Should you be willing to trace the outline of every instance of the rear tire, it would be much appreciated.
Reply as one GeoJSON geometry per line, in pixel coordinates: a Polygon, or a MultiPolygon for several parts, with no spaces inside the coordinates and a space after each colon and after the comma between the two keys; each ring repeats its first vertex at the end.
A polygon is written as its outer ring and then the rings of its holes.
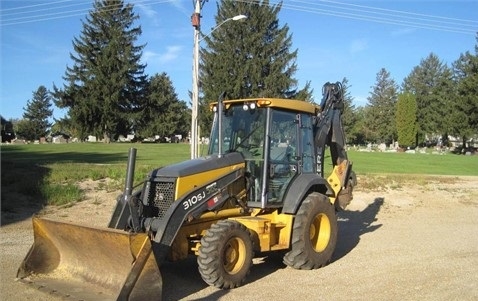
{"type": "Polygon", "coordinates": [[[311,193],[306,198],[301,205],[295,218],[292,232],[291,249],[284,257],[283,261],[287,265],[296,269],[316,269],[324,266],[329,263],[336,246],[337,238],[337,219],[334,206],[331,204],[326,196],[318,193],[311,193]]]}
{"type": "Polygon", "coordinates": [[[230,220],[222,220],[212,226],[201,239],[201,245],[199,249],[198,264],[198,268],[202,278],[208,284],[220,288],[226,289],[238,287],[244,283],[252,265],[253,253],[252,239],[250,231],[242,224],[238,222],[230,220]]]}

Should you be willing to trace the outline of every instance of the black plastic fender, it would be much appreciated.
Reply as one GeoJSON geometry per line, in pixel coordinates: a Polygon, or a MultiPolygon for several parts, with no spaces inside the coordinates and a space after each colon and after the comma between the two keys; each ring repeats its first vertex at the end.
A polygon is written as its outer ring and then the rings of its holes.
{"type": "Polygon", "coordinates": [[[327,195],[334,194],[330,186],[326,180],[317,174],[300,174],[292,181],[284,199],[283,213],[292,214],[296,213],[302,201],[308,193],[315,191],[327,195]]]}

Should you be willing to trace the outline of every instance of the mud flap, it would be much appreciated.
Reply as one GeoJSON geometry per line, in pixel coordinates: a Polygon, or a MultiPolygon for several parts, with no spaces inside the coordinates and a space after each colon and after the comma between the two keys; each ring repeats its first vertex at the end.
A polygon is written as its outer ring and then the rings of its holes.
{"type": "Polygon", "coordinates": [[[72,300],[161,300],[162,288],[162,280],[158,265],[153,254],[150,239],[145,233],[131,234],[120,230],[91,228],[78,225],[33,217],[34,242],[27,255],[19,267],[17,275],[18,279],[48,293],[57,294],[72,300]]]}

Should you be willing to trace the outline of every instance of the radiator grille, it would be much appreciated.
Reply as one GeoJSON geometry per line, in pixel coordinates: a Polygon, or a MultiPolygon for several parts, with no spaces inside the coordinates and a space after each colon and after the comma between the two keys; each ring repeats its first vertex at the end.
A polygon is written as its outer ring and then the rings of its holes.
{"type": "Polygon", "coordinates": [[[150,205],[155,207],[159,209],[158,217],[163,217],[166,212],[174,201],[174,197],[175,185],[173,182],[152,182],[149,195],[150,205]]]}

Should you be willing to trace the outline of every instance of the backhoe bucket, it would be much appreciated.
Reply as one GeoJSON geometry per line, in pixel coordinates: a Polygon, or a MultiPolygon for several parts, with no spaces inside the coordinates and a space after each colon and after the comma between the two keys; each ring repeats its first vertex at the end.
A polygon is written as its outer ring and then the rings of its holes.
{"type": "Polygon", "coordinates": [[[145,234],[131,234],[120,230],[92,228],[33,217],[34,242],[18,271],[17,277],[21,280],[49,293],[58,294],[72,300],[161,300],[162,286],[162,280],[158,265],[153,254],[149,237],[145,234]]]}

